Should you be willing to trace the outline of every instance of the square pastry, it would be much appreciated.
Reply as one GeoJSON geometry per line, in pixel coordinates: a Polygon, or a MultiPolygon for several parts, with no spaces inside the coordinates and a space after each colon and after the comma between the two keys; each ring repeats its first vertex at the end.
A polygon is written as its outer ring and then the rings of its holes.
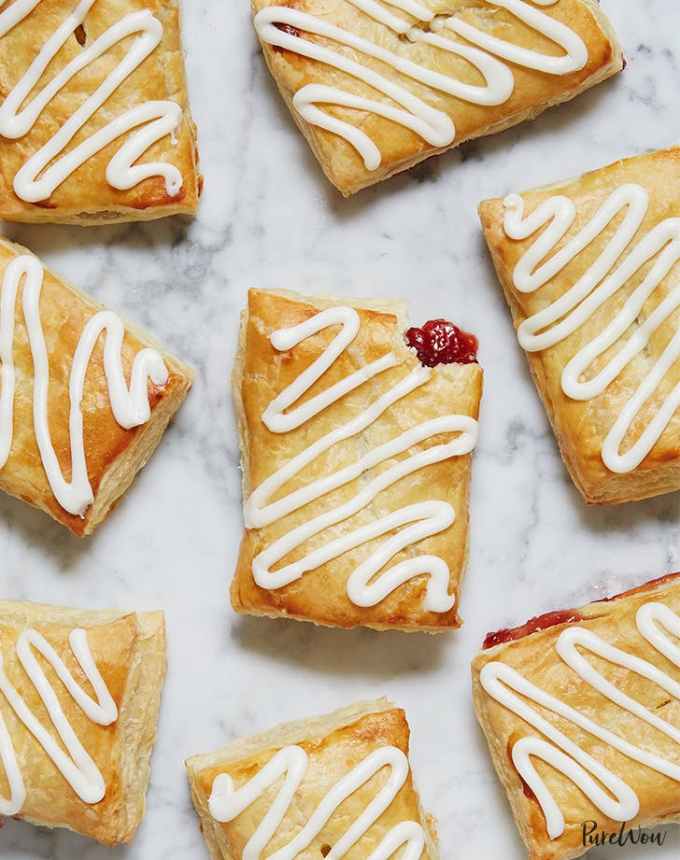
{"type": "Polygon", "coordinates": [[[530,369],[554,430],[567,468],[587,503],[621,503],[645,498],[680,489],[680,305],[680,226],[680,147],[623,160],[579,178],[544,188],[484,202],[479,209],[486,238],[517,329],[519,342],[527,352],[530,369]]]}
{"type": "Polygon", "coordinates": [[[422,811],[409,765],[409,728],[404,712],[385,699],[359,704],[320,717],[282,725],[267,733],[233,742],[218,752],[188,759],[187,770],[194,803],[213,860],[235,860],[262,856],[310,860],[344,858],[348,860],[386,860],[395,856],[416,860],[437,860],[439,856],[434,820],[422,811]]]}
{"type": "Polygon", "coordinates": [[[166,664],[164,619],[162,613],[125,614],[118,612],[74,610],[0,600],[0,815],[15,817],[43,827],[66,828],[110,846],[131,841],[143,817],[166,664]]]}
{"type": "Polygon", "coordinates": [[[46,270],[37,258],[19,246],[0,240],[0,367],[2,374],[0,409],[0,489],[44,511],[79,536],[90,534],[105,518],[155,450],[169,422],[185,398],[192,382],[192,371],[152,343],[151,339],[46,270]]]}
{"type": "Polygon", "coordinates": [[[533,118],[547,108],[570,99],[623,69],[623,55],[611,25],[595,0],[474,0],[252,0],[254,23],[268,67],[295,120],[330,181],[346,196],[459,144],[533,118]]]}
{"type": "Polygon", "coordinates": [[[473,662],[474,707],[485,734],[497,773],[506,791],[530,860],[570,860],[583,854],[607,834],[629,838],[627,833],[680,820],[680,574],[672,574],[621,595],[576,609],[554,612],[532,619],[526,625],[488,635],[484,650],[473,662]]]}
{"type": "Polygon", "coordinates": [[[431,321],[422,329],[406,329],[405,307],[399,302],[326,299],[252,289],[244,315],[233,383],[242,443],[245,532],[231,592],[234,609],[247,614],[288,617],[331,626],[436,631],[459,626],[458,599],[467,552],[471,453],[476,443],[483,373],[476,362],[476,339],[444,320],[431,321]]]}
{"type": "Polygon", "coordinates": [[[92,224],[152,219],[175,214],[194,214],[202,184],[197,168],[196,131],[190,116],[181,42],[178,0],[80,0],[14,0],[0,9],[0,218],[11,221],[92,224]]]}

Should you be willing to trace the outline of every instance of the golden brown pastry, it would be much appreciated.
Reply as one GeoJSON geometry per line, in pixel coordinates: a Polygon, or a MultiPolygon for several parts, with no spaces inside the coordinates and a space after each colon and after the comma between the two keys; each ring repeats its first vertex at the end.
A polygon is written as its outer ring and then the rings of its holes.
{"type": "Polygon", "coordinates": [[[0,294],[3,304],[0,325],[0,362],[3,373],[0,408],[0,489],[41,509],[79,536],[90,534],[105,518],[150,457],[191,386],[192,372],[176,359],[155,347],[146,335],[124,324],[121,319],[45,270],[38,259],[20,246],[0,240],[0,294]]]}
{"type": "Polygon", "coordinates": [[[248,848],[252,857],[255,849],[284,860],[316,860],[320,857],[342,857],[346,860],[388,860],[395,855],[430,860],[439,858],[434,820],[422,811],[409,766],[409,728],[404,712],[385,699],[360,703],[321,717],[282,725],[267,733],[233,742],[216,753],[193,757],[186,762],[194,804],[213,860],[242,860],[248,848]]]}
{"type": "Polygon", "coordinates": [[[125,614],[111,611],[83,611],[0,600],[0,815],[17,817],[40,826],[67,828],[110,846],[131,840],[143,816],[153,747],[166,666],[164,621],[162,613],[125,614]]]}
{"type": "Polygon", "coordinates": [[[246,529],[231,593],[234,609],[247,614],[288,617],[331,626],[436,631],[459,626],[458,599],[467,550],[470,461],[476,438],[483,375],[475,359],[476,340],[442,320],[408,331],[415,341],[432,336],[427,326],[442,326],[441,339],[451,350],[423,360],[455,362],[426,368],[405,342],[405,308],[400,302],[343,301],[252,289],[243,321],[234,378],[236,407],[240,421],[243,461],[243,486],[246,529]]]}
{"type": "Polygon", "coordinates": [[[480,0],[474,3],[449,0],[252,0],[255,26],[269,68],[281,94],[330,181],[346,196],[470,139],[494,133],[540,114],[542,110],[570,99],[623,69],[623,55],[611,26],[596,0],[541,0],[540,6],[529,0],[480,0]]]}
{"type": "Polygon", "coordinates": [[[486,239],[534,378],[572,478],[587,502],[598,504],[628,502],[680,489],[680,416],[677,411],[680,376],[680,318],[676,263],[680,257],[680,195],[677,190],[680,173],[680,147],[628,159],[561,184],[482,203],[480,213],[486,239]]]}
{"type": "Polygon", "coordinates": [[[680,626],[680,574],[672,574],[610,599],[534,618],[524,626],[487,635],[485,650],[472,662],[475,710],[487,739],[497,773],[507,793],[519,829],[532,860],[568,860],[582,855],[607,833],[635,840],[637,828],[680,821],[680,626]]]}
{"type": "Polygon", "coordinates": [[[196,211],[202,181],[197,168],[196,131],[190,115],[181,43],[178,0],[85,0],[77,5],[71,0],[17,0],[0,8],[0,218],[13,221],[71,223],[85,225],[150,219],[196,211]],[[49,41],[59,33],[56,44],[49,41]]]}

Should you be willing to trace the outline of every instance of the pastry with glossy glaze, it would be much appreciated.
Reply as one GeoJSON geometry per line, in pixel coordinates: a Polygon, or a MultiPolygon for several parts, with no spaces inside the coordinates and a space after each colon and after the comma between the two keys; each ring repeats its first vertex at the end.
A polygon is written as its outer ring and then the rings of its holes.
{"type": "Polygon", "coordinates": [[[457,0],[269,0],[252,0],[254,21],[267,65],[281,94],[329,180],[346,196],[459,144],[533,118],[547,108],[573,98],[623,69],[623,54],[608,20],[596,0],[483,0],[474,3],[457,0]]]}
{"type": "Polygon", "coordinates": [[[4,812],[42,827],[66,828],[110,846],[130,842],[142,820],[166,666],[165,631],[163,613],[125,613],[117,611],[87,611],[0,600],[0,734],[3,738],[5,758],[0,769],[0,804],[4,812]],[[54,667],[59,663],[85,696],[102,705],[109,699],[110,713],[93,721],[77,702],[54,667]],[[31,732],[6,695],[11,686],[15,703],[19,697],[35,723],[52,741],[57,762],[48,753],[49,744],[44,744],[31,732]],[[74,630],[85,636],[87,652],[94,664],[86,673],[72,646],[74,630]],[[46,693],[56,696],[55,719],[51,721],[39,686],[44,681],[46,693]],[[70,781],[80,788],[79,780],[95,794],[83,801],[70,781]],[[57,727],[62,717],[75,736],[66,743],[67,731],[61,737],[57,727]],[[89,756],[79,778],[67,767],[89,756]],[[89,678],[98,675],[103,687],[94,693],[89,678]],[[44,659],[44,650],[53,649],[52,660],[44,659]],[[67,769],[68,780],[56,762],[67,769]],[[37,669],[30,664],[37,657],[37,669]]]}
{"type": "Polygon", "coordinates": [[[439,860],[434,820],[422,811],[408,761],[410,731],[404,712],[383,699],[373,702],[360,703],[324,716],[282,725],[264,734],[233,742],[218,752],[189,759],[186,766],[194,803],[212,860],[242,860],[248,845],[253,853],[255,842],[269,856],[314,860],[322,856],[341,856],[348,860],[361,860],[369,857],[381,860],[394,856],[412,856],[422,860],[439,860]],[[296,788],[290,801],[282,805],[269,825],[263,821],[283,794],[296,788]],[[274,766],[286,779],[273,782],[266,772],[274,766]],[[330,814],[323,824],[314,813],[322,807],[330,814]],[[253,790],[253,800],[249,804],[244,795],[244,785],[253,790]],[[368,814],[370,819],[362,826],[357,819],[368,814]]]}
{"type": "Polygon", "coordinates": [[[234,375],[234,392],[241,433],[246,528],[231,592],[233,608],[242,613],[311,621],[322,625],[435,632],[460,625],[458,599],[467,551],[470,454],[475,442],[483,373],[477,363],[453,363],[424,368],[403,338],[408,325],[402,303],[305,297],[291,293],[251,290],[242,322],[240,345],[234,375]],[[319,370],[310,386],[311,363],[319,370]]]}
{"type": "Polygon", "coordinates": [[[592,821],[598,833],[664,825],[680,819],[677,787],[680,770],[680,574],[667,576],[603,601],[541,617],[524,626],[486,637],[490,646],[475,658],[472,667],[475,710],[486,737],[495,768],[508,796],[516,822],[532,860],[571,860],[587,852],[583,826],[592,821]]]}

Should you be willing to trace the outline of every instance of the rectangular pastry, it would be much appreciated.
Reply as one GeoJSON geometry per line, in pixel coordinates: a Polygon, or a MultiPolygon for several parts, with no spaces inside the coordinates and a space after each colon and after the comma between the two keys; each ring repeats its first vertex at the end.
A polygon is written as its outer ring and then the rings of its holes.
{"type": "Polygon", "coordinates": [[[346,196],[470,139],[494,133],[536,116],[549,107],[571,99],[623,69],[623,55],[611,26],[596,0],[480,0],[474,3],[443,0],[252,0],[254,23],[267,64],[281,94],[328,178],[346,196]]]}
{"type": "Polygon", "coordinates": [[[488,634],[484,650],[473,662],[474,707],[485,734],[497,773],[506,791],[530,860],[570,860],[587,852],[593,833],[601,834],[680,821],[680,574],[672,574],[617,596],[578,609],[555,612],[535,618],[522,627],[488,634]]]}
{"type": "Polygon", "coordinates": [[[406,329],[405,308],[400,302],[342,301],[251,289],[244,317],[233,382],[242,442],[245,531],[231,593],[234,609],[247,614],[287,617],[331,626],[436,631],[459,626],[458,599],[467,551],[470,460],[475,443],[483,374],[476,361],[476,339],[444,320],[431,321],[422,329],[406,329]]]}
{"type": "Polygon", "coordinates": [[[202,182],[197,168],[196,131],[190,116],[181,42],[178,0],[80,0],[15,0],[0,11],[0,218],[11,221],[92,224],[152,219],[175,214],[194,214],[202,182]]]}
{"type": "Polygon", "coordinates": [[[623,160],[568,182],[481,203],[480,214],[487,242],[512,313],[521,346],[527,351],[530,369],[556,435],[567,468],[587,503],[623,503],[680,489],[680,361],[680,292],[677,282],[680,253],[680,192],[680,147],[623,160]]]}
{"type": "Polygon", "coordinates": [[[90,534],[105,518],[150,457],[191,386],[192,372],[176,359],[155,347],[146,335],[124,324],[115,313],[100,308],[96,303],[46,270],[37,258],[19,246],[0,240],[0,365],[2,372],[0,408],[0,489],[39,508],[79,536],[90,534]]]}
{"type": "Polygon", "coordinates": [[[34,604],[0,601],[0,815],[19,818],[40,826],[66,828],[110,846],[130,841],[142,821],[166,665],[164,620],[161,612],[143,614],[65,609],[34,604]]]}
{"type": "Polygon", "coordinates": [[[435,860],[439,857],[434,820],[422,811],[409,765],[409,728],[404,712],[383,699],[374,702],[360,703],[321,717],[282,725],[265,734],[235,741],[216,753],[189,758],[187,771],[194,803],[212,860],[238,860],[263,856],[292,860],[343,859],[350,860],[385,860],[397,856],[410,860],[435,860]]]}

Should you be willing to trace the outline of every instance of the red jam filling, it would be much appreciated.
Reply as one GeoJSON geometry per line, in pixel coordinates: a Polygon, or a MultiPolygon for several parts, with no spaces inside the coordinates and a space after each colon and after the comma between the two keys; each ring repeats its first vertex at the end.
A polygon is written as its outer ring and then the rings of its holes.
{"type": "Polygon", "coordinates": [[[524,779],[520,777],[522,785],[523,792],[526,798],[534,802],[538,802],[536,797],[533,791],[529,786],[524,779]]]}
{"type": "MultiPolygon", "coordinates": [[[[558,625],[578,622],[584,620],[582,615],[577,610],[562,610],[546,613],[531,619],[524,625],[513,628],[506,628],[487,634],[483,644],[484,651],[497,645],[517,640],[536,632],[558,625]]],[[[602,598],[594,603],[604,603],[619,600],[652,590],[670,582],[680,579],[680,572],[670,573],[618,594],[602,598]]]]}
{"type": "Polygon", "coordinates": [[[670,573],[658,578],[652,580],[640,586],[628,590],[621,593],[603,598],[595,602],[601,603],[613,601],[636,595],[655,588],[680,578],[680,572],[676,573],[670,573]]]}
{"type": "Polygon", "coordinates": [[[533,633],[559,625],[578,622],[584,619],[575,609],[549,612],[531,619],[523,625],[513,628],[507,628],[486,634],[482,649],[486,650],[500,644],[518,640],[533,633]]]}
{"type": "Polygon", "coordinates": [[[424,366],[431,367],[441,364],[450,364],[455,363],[468,364],[477,362],[478,339],[473,335],[462,330],[449,321],[442,319],[437,319],[426,322],[422,328],[413,327],[408,329],[405,334],[405,338],[408,345],[415,350],[420,361],[424,366]]]}
{"type": "Polygon", "coordinates": [[[301,31],[289,24],[279,22],[274,24],[276,28],[294,37],[301,37],[301,31]]]}

